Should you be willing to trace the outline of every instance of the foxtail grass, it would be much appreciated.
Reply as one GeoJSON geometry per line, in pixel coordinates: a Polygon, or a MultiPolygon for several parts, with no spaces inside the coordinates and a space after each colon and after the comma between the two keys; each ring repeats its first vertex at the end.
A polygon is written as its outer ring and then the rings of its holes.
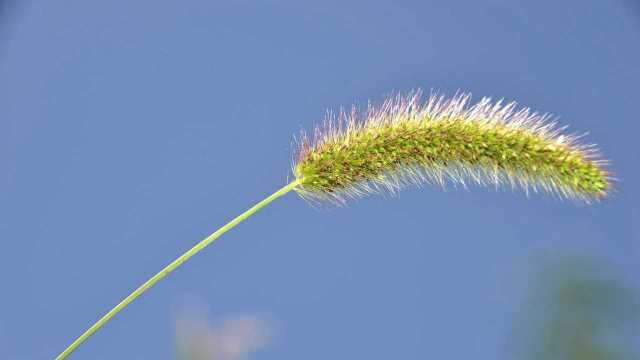
{"type": "Polygon", "coordinates": [[[337,116],[330,115],[310,134],[303,133],[297,138],[298,148],[293,165],[294,180],[231,221],[194,246],[140,286],[97,321],[61,353],[56,359],[65,359],[92,335],[132,302],[173,271],[225,233],[276,199],[293,190],[309,201],[326,201],[341,204],[348,199],[372,193],[389,192],[394,193],[408,185],[426,183],[444,186],[448,183],[463,185],[474,184],[496,186],[506,185],[526,191],[543,191],[563,198],[576,199],[587,203],[604,198],[611,192],[613,178],[595,146],[581,143],[580,137],[564,133],[548,116],[523,108],[518,109],[516,103],[493,102],[486,97],[474,105],[470,105],[470,96],[462,94],[448,99],[442,96],[432,95],[422,102],[420,91],[409,95],[392,97],[378,106],[368,106],[365,111],[340,112],[337,116]]]}
{"type": "Polygon", "coordinates": [[[299,138],[299,152],[293,167],[294,175],[303,183],[297,190],[304,198],[342,202],[349,197],[356,197],[371,193],[388,192],[395,193],[406,185],[427,183],[444,185],[448,183],[466,185],[472,183],[483,185],[499,186],[505,184],[528,191],[540,190],[566,198],[577,199],[588,202],[605,197],[610,190],[612,178],[595,146],[579,143],[577,136],[565,134],[545,115],[534,112],[526,108],[518,109],[515,103],[492,102],[488,97],[473,105],[469,104],[470,96],[462,94],[449,99],[442,96],[431,95],[424,103],[420,99],[420,91],[408,96],[399,96],[389,99],[379,106],[371,106],[363,113],[342,111],[338,116],[328,115],[324,122],[310,136],[303,132],[299,138]]]}

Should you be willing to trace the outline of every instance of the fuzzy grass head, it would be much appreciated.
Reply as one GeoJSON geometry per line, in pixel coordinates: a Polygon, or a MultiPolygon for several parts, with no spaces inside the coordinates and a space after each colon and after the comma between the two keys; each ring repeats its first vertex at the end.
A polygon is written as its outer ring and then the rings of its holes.
{"type": "Polygon", "coordinates": [[[611,189],[611,178],[594,146],[578,144],[576,136],[564,135],[546,116],[524,109],[517,110],[515,103],[503,104],[486,98],[474,105],[469,104],[470,96],[462,94],[449,99],[433,95],[423,102],[418,93],[392,98],[376,107],[370,105],[362,115],[355,110],[348,114],[341,112],[338,117],[328,115],[322,127],[317,127],[311,137],[303,134],[300,140],[300,148],[293,169],[296,179],[242,213],[185,252],[146,281],[100,318],[58,355],[55,360],[64,360],[83,343],[121,311],[153,286],[221,236],[278,198],[294,190],[307,199],[343,202],[345,198],[387,190],[393,193],[408,184],[439,183],[452,182],[466,186],[466,182],[499,186],[504,183],[527,190],[541,189],[566,197],[589,201],[607,196],[611,189]]]}
{"type": "Polygon", "coordinates": [[[389,192],[394,193],[406,185],[429,183],[444,185],[448,182],[465,186],[469,183],[497,186],[504,184],[530,191],[542,190],[566,198],[580,199],[588,202],[606,196],[611,189],[611,175],[605,168],[606,163],[593,145],[581,145],[576,136],[567,135],[544,115],[531,111],[527,108],[517,109],[515,103],[492,102],[490,98],[484,98],[474,105],[470,105],[470,95],[460,94],[448,99],[442,96],[432,95],[422,102],[420,91],[407,95],[390,98],[378,106],[370,106],[361,114],[354,108],[349,114],[341,111],[339,115],[328,114],[322,126],[316,127],[312,135],[302,134],[299,140],[299,150],[293,167],[294,175],[301,185],[295,189],[305,198],[313,200],[328,200],[340,203],[347,197],[356,197],[370,193],[389,192]]]}

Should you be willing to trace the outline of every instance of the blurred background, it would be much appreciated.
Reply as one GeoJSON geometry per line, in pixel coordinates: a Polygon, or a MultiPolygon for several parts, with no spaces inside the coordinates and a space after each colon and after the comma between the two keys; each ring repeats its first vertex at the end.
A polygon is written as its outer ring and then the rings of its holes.
{"type": "Polygon", "coordinates": [[[369,197],[340,208],[314,209],[292,193],[233,230],[130,306],[78,350],[73,359],[325,359],[329,358],[404,359],[639,359],[640,339],[637,314],[640,261],[640,171],[639,164],[640,3],[636,0],[333,1],[305,2],[289,0],[255,1],[78,1],[0,1],[0,258],[0,359],[47,359],[55,356],[96,319],[164,265],[250,205],[284,185],[290,173],[292,135],[320,121],[327,109],[381,101],[387,95],[419,88],[451,95],[459,90],[501,98],[559,116],[559,121],[601,147],[619,180],[616,193],[602,202],[589,206],[503,189],[409,189],[392,198],[369,197]]]}

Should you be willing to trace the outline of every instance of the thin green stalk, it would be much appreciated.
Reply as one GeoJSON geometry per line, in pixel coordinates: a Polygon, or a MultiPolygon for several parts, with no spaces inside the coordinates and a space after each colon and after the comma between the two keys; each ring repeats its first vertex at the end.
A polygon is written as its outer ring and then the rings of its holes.
{"type": "Polygon", "coordinates": [[[276,199],[284,195],[292,190],[302,182],[299,178],[292,182],[255,205],[213,233],[176,259],[144,283],[103,316],[81,335],[59,355],[56,358],[56,360],[66,359],[70,354],[93,334],[102,327],[117,314],[132,302],[166,276],[181,265],[190,258],[199,252],[223,234],[231,229],[276,199]]]}

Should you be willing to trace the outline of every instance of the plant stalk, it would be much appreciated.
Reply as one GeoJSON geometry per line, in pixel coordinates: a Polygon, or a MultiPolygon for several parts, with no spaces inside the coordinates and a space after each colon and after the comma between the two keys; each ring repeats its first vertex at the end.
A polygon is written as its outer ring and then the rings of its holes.
{"type": "Polygon", "coordinates": [[[56,357],[56,360],[61,360],[65,359],[92,335],[132,302],[169,274],[180,266],[190,258],[202,250],[219,237],[273,201],[291,191],[297,186],[301,184],[301,180],[297,179],[258,203],[201,241],[172,262],[136,289],[97,321],[56,357]]]}

